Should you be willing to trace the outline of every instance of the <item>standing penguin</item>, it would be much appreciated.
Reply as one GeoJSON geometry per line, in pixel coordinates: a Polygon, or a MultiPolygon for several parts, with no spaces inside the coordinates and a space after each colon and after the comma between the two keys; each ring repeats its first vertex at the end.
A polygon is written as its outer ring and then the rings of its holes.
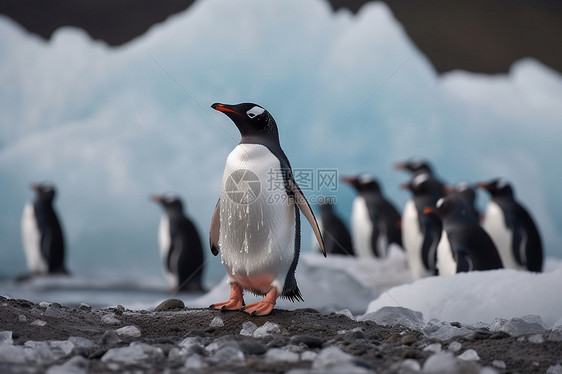
{"type": "Polygon", "coordinates": [[[488,191],[492,196],[487,206],[482,225],[495,242],[503,262],[506,268],[525,269],[535,272],[541,272],[543,263],[543,252],[541,238],[533,219],[526,209],[515,199],[513,188],[509,183],[501,179],[495,179],[486,183],[481,183],[477,186],[488,191]]]}
{"type": "Polygon", "coordinates": [[[61,225],[53,206],[53,201],[55,197],[56,193],[54,186],[47,184],[34,184],[30,187],[35,193],[35,200],[30,202],[25,206],[22,219],[22,236],[27,265],[33,275],[62,274],[68,274],[64,264],[65,260],[65,244],[61,225]]]}
{"type": "Polygon", "coordinates": [[[354,247],[357,251],[359,257],[381,258],[386,256],[390,244],[395,244],[402,247],[401,228],[400,224],[401,218],[398,211],[383,195],[379,184],[370,174],[362,174],[356,177],[343,177],[342,181],[349,184],[354,187],[358,194],[354,200],[352,211],[352,231],[354,247]]]}
{"type": "Polygon", "coordinates": [[[402,189],[410,190],[412,194],[411,200],[407,202],[402,219],[402,234],[404,246],[407,254],[410,270],[414,279],[418,279],[437,274],[436,260],[437,258],[437,247],[441,237],[442,227],[440,219],[435,215],[425,215],[423,210],[427,207],[435,207],[436,201],[435,202],[434,182],[429,174],[423,173],[414,176],[410,182],[402,185],[402,189]]]}
{"type": "MultiPolygon", "coordinates": [[[[328,202],[320,203],[320,218],[318,222],[324,242],[326,253],[332,254],[347,255],[354,256],[354,251],[351,236],[345,224],[335,212],[332,204],[328,202]]],[[[314,239],[314,244],[316,243],[316,239],[314,239]]]]}
{"type": "Polygon", "coordinates": [[[435,175],[432,168],[428,162],[424,160],[420,159],[411,159],[405,162],[399,162],[394,165],[397,170],[404,170],[410,172],[413,178],[419,175],[428,175],[428,180],[427,185],[430,189],[430,191],[432,198],[435,202],[444,196],[444,183],[439,179],[435,175]]]}
{"type": "Polygon", "coordinates": [[[441,275],[478,270],[489,270],[502,268],[502,262],[493,241],[480,225],[475,216],[469,211],[469,207],[459,196],[452,194],[440,199],[437,203],[435,208],[429,207],[425,209],[424,213],[428,214],[435,211],[442,221],[443,225],[443,235],[439,244],[440,255],[439,260],[439,271],[441,275]]]}
{"type": "Polygon", "coordinates": [[[445,185],[445,192],[447,195],[451,194],[455,194],[466,204],[468,208],[468,212],[474,216],[479,222],[480,218],[480,213],[476,206],[476,191],[474,186],[466,182],[461,182],[454,185],[445,185]]]}
{"type": "Polygon", "coordinates": [[[180,198],[176,196],[166,196],[152,195],[151,200],[161,205],[164,210],[164,214],[161,220],[159,231],[160,254],[164,265],[164,272],[173,291],[203,291],[202,282],[204,257],[201,241],[196,228],[192,221],[185,216],[183,204],[180,198]]]}
{"type": "Polygon", "coordinates": [[[308,220],[316,236],[322,252],[326,254],[320,230],[307,200],[294,179],[290,163],[280,145],[277,125],[271,114],[259,105],[248,103],[233,105],[214,103],[212,108],[223,113],[233,121],[241,133],[241,141],[227,157],[223,178],[220,197],[212,217],[210,232],[210,244],[212,253],[216,255],[221,252],[222,262],[225,266],[230,287],[230,297],[228,301],[211,305],[211,308],[223,310],[238,310],[244,307],[244,311],[252,315],[267,315],[272,311],[279,296],[293,300],[303,300],[295,278],[295,272],[299,257],[301,240],[300,231],[300,210],[308,220]],[[265,295],[264,300],[244,306],[243,289],[258,295],[265,295]]]}

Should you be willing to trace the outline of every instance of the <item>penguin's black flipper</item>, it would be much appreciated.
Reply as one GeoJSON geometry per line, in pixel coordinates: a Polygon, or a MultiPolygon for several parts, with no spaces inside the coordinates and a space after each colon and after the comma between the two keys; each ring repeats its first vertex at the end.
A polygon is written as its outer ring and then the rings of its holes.
{"type": "Polygon", "coordinates": [[[320,229],[317,222],[313,212],[306,198],[302,192],[300,188],[294,179],[291,174],[289,184],[292,191],[294,195],[295,202],[300,210],[307,219],[312,228],[319,245],[324,257],[326,257],[326,251],[320,229]]]}
{"type": "Polygon", "coordinates": [[[470,255],[470,253],[468,249],[464,248],[456,248],[455,251],[456,251],[457,267],[457,273],[465,272],[469,272],[474,270],[474,263],[470,255]]]}
{"type": "Polygon", "coordinates": [[[216,205],[212,218],[210,228],[210,248],[213,255],[218,255],[219,251],[219,246],[220,220],[220,198],[216,205]]]}

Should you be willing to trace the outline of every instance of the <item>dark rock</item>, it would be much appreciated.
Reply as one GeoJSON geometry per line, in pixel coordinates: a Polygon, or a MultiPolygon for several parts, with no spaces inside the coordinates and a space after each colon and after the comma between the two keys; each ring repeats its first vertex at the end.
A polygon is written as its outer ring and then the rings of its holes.
{"type": "Polygon", "coordinates": [[[409,334],[403,336],[400,341],[402,345],[410,345],[416,342],[417,340],[416,336],[409,334]]]}
{"type": "Polygon", "coordinates": [[[482,340],[490,338],[492,334],[487,330],[480,329],[480,330],[475,331],[474,335],[470,338],[473,340],[482,340]]]}
{"type": "Polygon", "coordinates": [[[102,336],[98,341],[99,346],[100,345],[111,345],[120,342],[121,340],[118,336],[114,330],[106,330],[102,336]]]}
{"type": "Polygon", "coordinates": [[[358,339],[363,339],[364,337],[364,335],[362,331],[356,330],[358,331],[350,331],[344,334],[344,336],[343,336],[345,340],[352,342],[358,339]]]}
{"type": "Polygon", "coordinates": [[[325,341],[325,339],[316,336],[308,335],[297,335],[295,336],[294,336],[290,339],[291,343],[298,345],[299,344],[303,344],[309,347],[310,348],[321,348],[325,341]]]}
{"type": "Polygon", "coordinates": [[[283,347],[286,345],[284,340],[279,338],[274,338],[274,339],[270,341],[267,345],[268,348],[278,348],[283,347]]]}
{"type": "Polygon", "coordinates": [[[239,343],[240,350],[245,354],[255,355],[259,355],[263,354],[267,351],[267,347],[265,345],[253,340],[247,340],[239,343]]]}
{"type": "Polygon", "coordinates": [[[411,350],[405,350],[407,351],[403,351],[401,355],[402,359],[417,359],[422,357],[419,352],[411,350]]]}
{"type": "Polygon", "coordinates": [[[454,327],[461,328],[462,326],[460,322],[450,322],[450,325],[454,327]]]}
{"type": "Polygon", "coordinates": [[[109,350],[107,349],[100,349],[95,351],[89,355],[88,356],[89,359],[99,359],[109,350]]]}
{"type": "Polygon", "coordinates": [[[158,305],[154,310],[154,311],[158,312],[172,310],[178,309],[182,309],[186,306],[185,305],[183,301],[178,299],[167,299],[158,305]]]}
{"type": "Polygon", "coordinates": [[[397,334],[393,334],[387,338],[384,342],[388,344],[395,344],[400,342],[401,337],[397,334]]]}
{"type": "Polygon", "coordinates": [[[502,339],[510,337],[511,336],[507,333],[503,331],[499,331],[499,332],[494,333],[489,336],[489,339],[502,339]]]}

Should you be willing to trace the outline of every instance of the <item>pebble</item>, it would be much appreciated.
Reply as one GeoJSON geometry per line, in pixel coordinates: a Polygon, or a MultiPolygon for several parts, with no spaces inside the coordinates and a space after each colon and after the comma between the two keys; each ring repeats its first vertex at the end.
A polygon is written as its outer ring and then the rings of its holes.
{"type": "Polygon", "coordinates": [[[223,364],[227,363],[231,365],[243,364],[245,361],[245,357],[242,351],[238,349],[231,346],[225,346],[216,351],[216,352],[210,359],[210,361],[216,364],[223,364]]]}
{"type": "Polygon", "coordinates": [[[457,356],[458,359],[466,361],[476,361],[480,360],[480,358],[475,350],[471,349],[469,349],[464,352],[461,355],[457,356]]]}
{"type": "Polygon", "coordinates": [[[63,316],[62,312],[57,308],[50,305],[51,306],[48,306],[44,314],[44,316],[46,316],[54,318],[62,318],[63,316]]]}
{"type": "Polygon", "coordinates": [[[452,352],[458,352],[462,348],[462,344],[460,342],[454,341],[450,343],[448,347],[448,350],[452,352]]]}
{"type": "Polygon", "coordinates": [[[267,347],[263,344],[260,343],[254,340],[246,340],[248,341],[243,341],[239,343],[240,348],[241,350],[244,354],[253,355],[259,355],[263,354],[267,352],[267,347]]]}
{"type": "Polygon", "coordinates": [[[500,369],[506,369],[506,365],[504,361],[500,360],[493,360],[492,362],[492,366],[493,366],[500,369]]]}
{"type": "Polygon", "coordinates": [[[154,310],[155,312],[170,311],[168,310],[182,309],[186,306],[185,305],[183,301],[178,299],[167,299],[159,304],[154,310]]]}
{"type": "Polygon", "coordinates": [[[222,327],[224,326],[224,322],[222,318],[218,316],[217,316],[210,322],[209,326],[212,327],[222,327]]]}
{"type": "Polygon", "coordinates": [[[410,345],[416,342],[417,340],[416,336],[409,334],[408,335],[404,335],[401,339],[401,344],[406,345],[410,345]]]}
{"type": "Polygon", "coordinates": [[[540,344],[544,342],[544,338],[542,334],[536,334],[529,337],[529,342],[536,344],[540,344]]]}
{"type": "Polygon", "coordinates": [[[140,337],[141,335],[141,331],[137,327],[133,325],[129,325],[115,330],[115,332],[118,336],[135,337],[140,337]]]}
{"type": "Polygon", "coordinates": [[[99,345],[111,345],[120,342],[121,340],[118,336],[115,331],[111,330],[106,330],[104,334],[100,338],[98,342],[99,345]]]}
{"type": "Polygon", "coordinates": [[[310,348],[321,348],[325,341],[325,339],[316,336],[308,335],[297,335],[295,336],[294,336],[290,339],[291,343],[296,344],[303,344],[309,347],[310,348]]]}
{"type": "Polygon", "coordinates": [[[295,363],[299,361],[300,355],[297,353],[282,349],[278,348],[273,348],[265,353],[265,358],[266,362],[274,363],[277,362],[295,363]]]}
{"type": "Polygon", "coordinates": [[[114,313],[108,313],[103,315],[102,315],[101,319],[103,323],[110,325],[117,325],[121,323],[122,322],[118,319],[116,317],[114,313]]]}
{"type": "Polygon", "coordinates": [[[45,309],[51,305],[51,303],[43,301],[44,302],[40,302],[38,305],[40,308],[45,309]]]}
{"type": "Polygon", "coordinates": [[[319,354],[313,351],[306,351],[301,354],[301,360],[304,361],[314,361],[318,355],[319,354]]]}
{"type": "Polygon", "coordinates": [[[440,353],[442,349],[442,347],[440,343],[434,343],[427,346],[422,350],[424,351],[428,351],[434,353],[440,353]]]}
{"type": "Polygon", "coordinates": [[[18,321],[21,322],[25,322],[27,321],[27,317],[24,315],[19,315],[18,317],[18,321]]]}
{"type": "Polygon", "coordinates": [[[41,326],[41,327],[46,325],[47,323],[48,322],[38,319],[34,320],[31,324],[33,326],[41,326]]]}
{"type": "Polygon", "coordinates": [[[197,354],[193,354],[186,359],[184,366],[185,368],[194,370],[203,369],[207,367],[209,365],[204,361],[203,357],[197,354]]]}

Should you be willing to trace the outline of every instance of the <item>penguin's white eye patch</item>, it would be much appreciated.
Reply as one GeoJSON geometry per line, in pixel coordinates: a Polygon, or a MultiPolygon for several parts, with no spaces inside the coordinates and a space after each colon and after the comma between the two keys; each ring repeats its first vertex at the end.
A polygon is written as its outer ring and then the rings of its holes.
{"type": "Polygon", "coordinates": [[[507,180],[503,179],[500,179],[497,184],[497,188],[500,189],[501,189],[505,188],[508,184],[507,180]]]}
{"type": "Polygon", "coordinates": [[[436,206],[438,208],[439,208],[443,205],[444,201],[444,198],[441,198],[437,201],[436,206]]]}
{"type": "Polygon", "coordinates": [[[246,112],[249,118],[253,118],[257,116],[262,114],[265,110],[262,108],[258,106],[254,106],[254,107],[246,112]]]}

